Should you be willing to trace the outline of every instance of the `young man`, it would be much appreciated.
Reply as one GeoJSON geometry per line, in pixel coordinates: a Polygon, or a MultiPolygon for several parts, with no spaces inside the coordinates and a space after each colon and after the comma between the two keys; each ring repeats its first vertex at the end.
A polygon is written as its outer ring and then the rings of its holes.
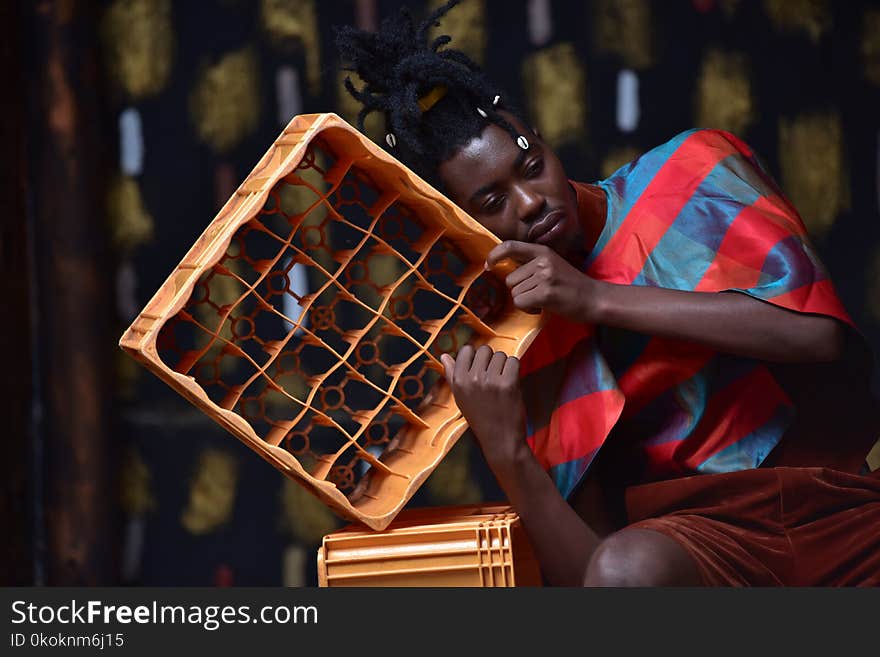
{"type": "Polygon", "coordinates": [[[562,585],[829,585],[880,584],[880,477],[863,474],[865,456],[880,432],[876,402],[869,394],[870,356],[835,294],[798,217],[744,143],[720,131],[690,131],[653,150],[597,185],[569,182],[557,157],[464,54],[444,47],[448,36],[426,45],[427,29],[456,3],[451,1],[419,25],[406,12],[385,22],[376,35],[343,27],[336,38],[344,60],[366,83],[361,91],[348,82],[348,90],[365,105],[358,121],[374,110],[386,114],[386,147],[504,241],[487,256],[488,269],[509,257],[520,266],[505,279],[517,308],[548,313],[549,322],[520,362],[485,346],[442,356],[448,383],[493,472],[526,527],[548,583],[562,585]]]}

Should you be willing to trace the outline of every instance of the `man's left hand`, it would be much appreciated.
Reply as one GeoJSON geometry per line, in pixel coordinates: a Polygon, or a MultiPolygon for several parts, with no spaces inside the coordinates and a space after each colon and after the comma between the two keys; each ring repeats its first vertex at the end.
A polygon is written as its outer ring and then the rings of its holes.
{"type": "Polygon", "coordinates": [[[598,282],[577,269],[548,246],[518,241],[505,241],[494,248],[487,256],[486,266],[490,269],[503,259],[508,258],[521,265],[505,278],[505,283],[510,291],[515,307],[528,312],[549,311],[573,321],[588,323],[595,322],[598,287],[598,282]]]}

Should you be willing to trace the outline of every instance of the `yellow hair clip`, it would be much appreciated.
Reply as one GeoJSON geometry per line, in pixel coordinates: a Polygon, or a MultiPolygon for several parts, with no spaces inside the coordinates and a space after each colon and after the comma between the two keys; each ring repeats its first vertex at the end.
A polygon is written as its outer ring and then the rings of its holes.
{"type": "Polygon", "coordinates": [[[423,113],[432,108],[438,101],[444,97],[447,92],[447,87],[443,85],[436,86],[429,92],[420,98],[418,102],[420,108],[423,113]]]}

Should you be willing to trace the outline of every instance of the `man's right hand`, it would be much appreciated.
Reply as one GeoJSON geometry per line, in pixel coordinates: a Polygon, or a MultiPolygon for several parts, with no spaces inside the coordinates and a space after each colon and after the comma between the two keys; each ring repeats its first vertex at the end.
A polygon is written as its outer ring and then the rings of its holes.
{"type": "Polygon", "coordinates": [[[500,351],[495,352],[486,344],[475,350],[471,345],[465,345],[454,359],[449,353],[441,356],[446,378],[451,387],[457,404],[479,442],[487,462],[496,474],[516,464],[520,459],[530,456],[530,450],[525,440],[525,413],[519,381],[519,360],[500,351]]]}

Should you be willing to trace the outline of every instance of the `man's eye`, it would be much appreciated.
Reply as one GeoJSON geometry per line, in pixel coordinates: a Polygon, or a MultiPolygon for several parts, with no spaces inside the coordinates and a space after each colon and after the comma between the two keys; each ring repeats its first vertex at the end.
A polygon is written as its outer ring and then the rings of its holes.
{"type": "Polygon", "coordinates": [[[526,169],[525,174],[527,178],[533,178],[538,176],[542,172],[544,167],[544,163],[542,159],[536,159],[530,163],[526,169]]]}
{"type": "Polygon", "coordinates": [[[504,196],[496,196],[488,200],[483,206],[483,211],[487,213],[491,213],[497,211],[503,206],[504,200],[504,196]]]}

